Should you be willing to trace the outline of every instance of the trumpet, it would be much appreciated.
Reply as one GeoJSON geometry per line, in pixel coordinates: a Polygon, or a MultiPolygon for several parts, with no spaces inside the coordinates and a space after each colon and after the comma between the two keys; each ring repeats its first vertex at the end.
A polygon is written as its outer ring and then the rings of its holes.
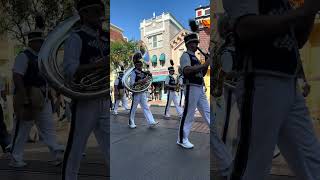
{"type": "Polygon", "coordinates": [[[208,60],[210,58],[210,54],[209,53],[205,53],[203,50],[198,47],[197,46],[197,50],[204,56],[205,56],[205,60],[208,60]]]}

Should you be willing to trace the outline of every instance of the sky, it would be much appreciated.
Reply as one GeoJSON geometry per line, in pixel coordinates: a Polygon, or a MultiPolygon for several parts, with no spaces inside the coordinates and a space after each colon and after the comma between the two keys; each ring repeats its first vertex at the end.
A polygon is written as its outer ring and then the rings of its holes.
{"type": "Polygon", "coordinates": [[[141,22],[146,19],[152,18],[154,12],[158,16],[162,14],[162,12],[169,12],[182,24],[184,28],[189,29],[188,20],[195,18],[195,9],[201,5],[206,6],[210,4],[210,0],[110,0],[110,13],[111,23],[121,28],[124,32],[124,36],[131,40],[140,40],[140,32],[139,27],[141,22]]]}

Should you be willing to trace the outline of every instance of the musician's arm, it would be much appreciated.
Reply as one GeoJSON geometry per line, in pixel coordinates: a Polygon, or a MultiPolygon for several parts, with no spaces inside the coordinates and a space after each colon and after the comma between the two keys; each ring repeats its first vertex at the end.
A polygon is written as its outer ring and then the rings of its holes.
{"type": "Polygon", "coordinates": [[[23,100],[25,104],[30,103],[29,101],[29,97],[27,97],[26,89],[24,85],[24,76],[27,70],[28,66],[28,59],[26,55],[22,53],[18,55],[15,60],[12,71],[13,81],[16,93],[17,94],[19,94],[25,99],[23,100]]]}
{"type": "Polygon", "coordinates": [[[180,65],[183,71],[183,74],[187,76],[190,75],[203,71],[207,69],[208,69],[209,63],[208,65],[208,61],[206,61],[206,63],[200,65],[192,66],[191,65],[190,58],[188,54],[186,53],[185,53],[181,56],[180,61],[180,65]]]}
{"type": "Polygon", "coordinates": [[[306,17],[303,9],[295,9],[297,10],[292,10],[287,13],[283,15],[245,15],[238,18],[235,24],[235,29],[237,33],[240,40],[244,43],[249,44],[253,42],[258,42],[262,38],[266,39],[275,37],[289,32],[291,26],[299,22],[304,21],[306,17]]]}

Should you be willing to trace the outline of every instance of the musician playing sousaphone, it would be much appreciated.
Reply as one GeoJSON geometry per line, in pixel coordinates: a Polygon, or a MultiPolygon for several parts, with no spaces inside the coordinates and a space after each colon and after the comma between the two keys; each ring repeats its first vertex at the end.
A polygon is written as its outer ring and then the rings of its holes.
{"type": "Polygon", "coordinates": [[[122,106],[126,109],[124,110],[129,110],[127,96],[125,91],[125,87],[122,80],[123,79],[124,71],[123,73],[124,67],[121,67],[121,71],[117,74],[119,74],[117,78],[114,83],[114,97],[115,101],[114,110],[114,115],[117,115],[118,113],[118,109],[120,101],[122,102],[122,106]]]}
{"type": "Polygon", "coordinates": [[[14,97],[14,110],[16,117],[16,124],[13,139],[11,150],[11,160],[9,165],[13,167],[22,167],[27,165],[23,160],[23,156],[24,144],[29,137],[29,133],[35,121],[36,124],[43,142],[49,147],[50,151],[55,158],[57,166],[61,161],[60,161],[63,151],[63,147],[57,144],[56,138],[56,134],[53,121],[51,101],[48,96],[48,85],[44,78],[39,74],[38,63],[38,53],[43,43],[44,39],[43,32],[40,30],[28,32],[28,47],[17,56],[14,63],[13,72],[13,79],[15,88],[14,97]]]}
{"type": "MultiPolygon", "coordinates": [[[[64,67],[64,76],[67,82],[72,82],[87,74],[97,70],[105,70],[107,73],[108,65],[107,61],[109,54],[109,32],[102,27],[103,22],[102,20],[105,15],[106,5],[100,0],[80,0],[76,7],[81,19],[81,28],[74,30],[66,41],[64,47],[65,52],[63,65],[64,67]]],[[[62,171],[62,179],[67,180],[73,180],[77,179],[79,169],[82,156],[86,146],[87,140],[93,131],[99,144],[100,149],[104,156],[107,167],[105,171],[109,171],[110,160],[109,153],[109,116],[108,112],[110,100],[107,97],[109,96],[105,96],[101,97],[82,99],[72,99],[72,115],[71,130],[69,134],[68,142],[64,159],[62,171]]],[[[108,0],[107,2],[106,6],[110,5],[108,0]]],[[[108,83],[107,78],[104,83],[108,83]]]]}
{"type": "MultiPolygon", "coordinates": [[[[147,101],[147,97],[146,92],[133,92],[132,97],[132,104],[130,110],[130,114],[129,123],[128,121],[129,128],[133,129],[136,128],[135,121],[135,115],[137,108],[138,104],[141,104],[140,105],[143,110],[143,112],[148,124],[151,128],[156,126],[159,122],[155,121],[148,104],[147,101]]],[[[133,87],[143,86],[145,84],[149,81],[150,73],[143,71],[143,64],[142,53],[138,52],[134,54],[132,59],[135,67],[133,73],[131,73],[130,80],[130,86],[133,87]]]]}

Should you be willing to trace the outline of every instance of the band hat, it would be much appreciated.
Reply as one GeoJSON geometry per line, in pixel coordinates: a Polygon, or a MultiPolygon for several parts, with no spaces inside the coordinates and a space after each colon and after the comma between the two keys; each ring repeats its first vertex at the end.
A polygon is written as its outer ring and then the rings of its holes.
{"type": "Polygon", "coordinates": [[[193,33],[187,35],[184,37],[184,41],[186,45],[187,44],[191,42],[195,42],[199,43],[199,40],[197,34],[193,33]]]}
{"type": "Polygon", "coordinates": [[[142,59],[137,59],[139,60],[134,60],[133,64],[134,63],[135,64],[139,63],[143,63],[145,61],[142,59]]]}
{"type": "Polygon", "coordinates": [[[29,43],[31,41],[39,40],[43,40],[45,39],[43,33],[43,31],[39,30],[35,31],[32,31],[28,32],[27,37],[28,35],[28,39],[29,43]]]}
{"type": "Polygon", "coordinates": [[[77,8],[78,12],[80,12],[84,10],[92,7],[101,6],[103,7],[105,5],[100,1],[102,0],[80,0],[78,4],[77,3],[77,8]]]}
{"type": "Polygon", "coordinates": [[[168,67],[168,71],[174,71],[175,70],[174,67],[168,67]]]}
{"type": "Polygon", "coordinates": [[[91,5],[85,6],[79,9],[79,13],[80,12],[86,9],[93,7],[101,6],[101,4],[95,4],[91,5]]]}

